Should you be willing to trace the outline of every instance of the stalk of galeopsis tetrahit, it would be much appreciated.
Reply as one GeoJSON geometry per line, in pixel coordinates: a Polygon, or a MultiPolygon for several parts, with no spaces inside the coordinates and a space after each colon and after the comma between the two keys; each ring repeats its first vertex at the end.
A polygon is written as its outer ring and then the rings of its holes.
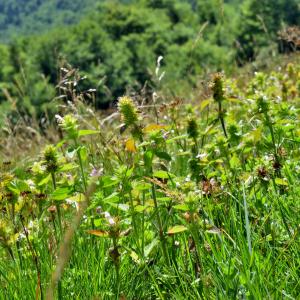
{"type": "Polygon", "coordinates": [[[79,163],[80,169],[80,175],[82,180],[84,193],[86,193],[87,189],[86,177],[85,176],[82,157],[79,148],[79,125],[77,119],[73,116],[69,114],[63,117],[63,118],[57,115],[56,115],[59,125],[63,130],[66,134],[68,139],[73,141],[75,146],[77,150],[76,152],[79,163]]]}
{"type": "MultiPolygon", "coordinates": [[[[138,111],[136,106],[132,98],[127,96],[123,96],[118,99],[118,109],[121,116],[121,119],[125,126],[132,129],[131,131],[133,138],[138,138],[142,143],[142,132],[141,128],[138,123],[139,119],[138,111]]],[[[136,218],[132,197],[130,193],[130,205],[132,217],[132,224],[134,233],[138,247],[139,249],[139,239],[138,235],[136,218]]]]}
{"type": "Polygon", "coordinates": [[[274,161],[273,165],[275,172],[278,177],[281,177],[281,171],[280,173],[281,166],[280,159],[278,154],[278,150],[276,144],[275,136],[274,132],[273,123],[269,114],[269,104],[267,98],[263,95],[259,95],[256,101],[257,109],[258,113],[259,113],[263,114],[264,118],[264,122],[265,124],[268,128],[270,132],[271,136],[272,143],[274,156],[274,161]]]}
{"type": "Polygon", "coordinates": [[[197,154],[198,150],[198,142],[197,140],[199,135],[198,126],[197,122],[196,122],[195,118],[191,117],[190,117],[187,122],[187,133],[189,137],[190,138],[194,141],[194,145],[192,149],[192,152],[195,154],[197,154]]]}
{"type": "MultiPolygon", "coordinates": [[[[59,167],[58,160],[58,154],[56,149],[53,145],[49,145],[47,146],[46,146],[43,152],[43,156],[44,164],[46,168],[46,172],[50,174],[51,174],[51,177],[54,191],[56,188],[56,171],[57,173],[59,167]]],[[[62,229],[61,216],[60,207],[58,203],[56,202],[55,204],[58,216],[58,220],[59,224],[60,234],[62,234],[62,229]]]]}
{"type": "Polygon", "coordinates": [[[143,139],[141,127],[139,123],[139,115],[138,110],[132,98],[127,96],[123,96],[118,99],[118,109],[121,116],[121,118],[127,128],[131,127],[131,132],[133,137],[138,139],[141,143],[143,139]]]}
{"type": "Polygon", "coordinates": [[[213,96],[214,100],[218,103],[218,117],[220,121],[225,137],[228,138],[224,118],[224,111],[222,108],[222,103],[225,98],[224,94],[223,85],[223,79],[221,74],[220,73],[216,73],[213,77],[213,80],[211,86],[213,92],[213,96]]]}
{"type": "MultiPolygon", "coordinates": [[[[137,108],[133,100],[129,96],[119,97],[118,105],[118,109],[120,113],[122,121],[123,121],[126,127],[131,127],[132,131],[131,132],[133,137],[139,139],[143,143],[143,135],[139,121],[139,116],[137,108]]],[[[163,254],[167,263],[169,263],[168,252],[167,252],[165,236],[164,236],[162,219],[160,214],[156,197],[156,191],[154,183],[150,183],[152,184],[151,191],[155,209],[156,216],[159,229],[159,235],[162,245],[163,254]]],[[[132,206],[132,210],[133,228],[135,225],[135,218],[134,209],[132,206]]],[[[146,176],[152,176],[152,167],[151,170],[148,170],[146,176]]],[[[144,151],[146,152],[146,148],[144,147],[144,151]]],[[[137,237],[137,231],[134,227],[136,233],[137,237]]]]}
{"type": "MultiPolygon", "coordinates": [[[[54,191],[56,188],[56,171],[57,173],[59,167],[58,160],[58,154],[56,148],[52,145],[48,145],[44,150],[43,154],[44,164],[46,167],[46,171],[51,174],[52,182],[54,191]]],[[[58,202],[55,203],[55,204],[57,212],[60,234],[62,237],[62,227],[61,214],[60,207],[58,202]]],[[[59,281],[58,284],[58,292],[59,298],[62,298],[62,288],[61,281],[59,281]]],[[[55,233],[57,237],[54,217],[53,219],[53,222],[55,233]]],[[[56,236],[57,242],[58,245],[59,241],[58,240],[56,236]]]]}

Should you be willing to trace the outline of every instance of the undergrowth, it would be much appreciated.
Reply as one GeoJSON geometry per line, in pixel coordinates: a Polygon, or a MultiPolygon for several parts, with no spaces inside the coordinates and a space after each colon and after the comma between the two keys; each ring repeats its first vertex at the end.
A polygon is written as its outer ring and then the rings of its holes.
{"type": "Polygon", "coordinates": [[[300,69],[298,64],[290,64],[281,72],[257,73],[242,88],[222,74],[216,74],[211,78],[210,93],[207,98],[192,105],[182,98],[167,102],[161,97],[152,103],[142,104],[139,100],[128,96],[121,97],[118,102],[118,112],[102,120],[89,108],[83,105],[81,95],[72,90],[70,103],[61,109],[57,121],[61,138],[59,142],[45,147],[38,157],[31,157],[19,162],[3,160],[0,185],[0,254],[0,299],[227,299],[298,299],[300,292],[300,245],[299,241],[300,189],[300,118],[300,69]]]}

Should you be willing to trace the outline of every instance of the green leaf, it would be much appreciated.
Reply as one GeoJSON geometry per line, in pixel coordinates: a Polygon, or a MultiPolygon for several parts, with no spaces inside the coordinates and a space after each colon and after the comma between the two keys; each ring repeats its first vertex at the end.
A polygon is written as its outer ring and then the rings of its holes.
{"type": "Polygon", "coordinates": [[[232,158],[230,160],[230,166],[233,170],[234,169],[240,166],[240,161],[236,154],[233,154],[232,158]]]}
{"type": "Polygon", "coordinates": [[[115,177],[105,176],[104,175],[101,179],[101,180],[103,184],[103,188],[105,188],[117,185],[119,183],[119,179],[115,177]]]}
{"type": "Polygon", "coordinates": [[[171,177],[174,177],[174,175],[162,170],[160,170],[153,173],[153,175],[154,177],[163,179],[167,179],[171,177]]]}
{"type": "Polygon", "coordinates": [[[157,201],[162,202],[166,202],[171,201],[171,198],[167,197],[157,197],[157,201]]]}
{"type": "Polygon", "coordinates": [[[275,183],[278,185],[288,186],[288,185],[287,181],[281,178],[275,178],[275,183]]]}
{"type": "Polygon", "coordinates": [[[148,257],[155,247],[159,244],[159,241],[156,237],[151,243],[145,246],[144,250],[144,254],[146,258],[148,257]]]}
{"type": "Polygon", "coordinates": [[[41,186],[47,184],[51,179],[51,174],[49,174],[49,175],[42,179],[38,184],[38,186],[41,186]]]}
{"type": "Polygon", "coordinates": [[[182,139],[185,139],[189,136],[186,134],[182,135],[180,135],[173,138],[168,139],[166,142],[168,144],[173,142],[174,141],[182,139]]]}
{"type": "Polygon", "coordinates": [[[70,196],[71,192],[71,188],[69,187],[61,187],[57,189],[51,194],[51,198],[54,200],[64,200],[70,196]]]}
{"type": "Polygon", "coordinates": [[[94,130],[79,130],[79,137],[84,136],[96,134],[100,133],[100,131],[94,130]]]}
{"type": "Polygon", "coordinates": [[[171,161],[172,159],[170,155],[168,153],[159,151],[155,151],[155,155],[160,158],[168,161],[171,161]]]}
{"type": "Polygon", "coordinates": [[[134,188],[133,190],[141,191],[148,190],[151,188],[151,184],[142,182],[141,182],[137,184],[133,186],[135,187],[134,188]]]}
{"type": "Polygon", "coordinates": [[[146,169],[147,168],[151,168],[153,159],[153,152],[151,150],[147,150],[144,155],[144,160],[146,169]]]}
{"type": "Polygon", "coordinates": [[[146,209],[147,209],[148,206],[140,205],[138,205],[133,209],[137,212],[142,212],[146,209]]]}
{"type": "Polygon", "coordinates": [[[59,168],[59,171],[62,172],[72,170],[78,167],[78,166],[71,163],[67,164],[66,164],[59,168]]]}
{"type": "Polygon", "coordinates": [[[116,208],[126,212],[129,210],[129,205],[126,204],[122,204],[110,203],[110,205],[116,208]]]}
{"type": "Polygon", "coordinates": [[[87,233],[100,237],[109,237],[109,232],[102,230],[87,230],[87,233]]]}
{"type": "Polygon", "coordinates": [[[103,202],[110,203],[114,203],[119,201],[119,196],[117,192],[115,192],[113,193],[107,197],[103,199],[103,202]]]}
{"type": "Polygon", "coordinates": [[[88,155],[87,148],[85,146],[81,146],[79,149],[79,152],[82,160],[84,163],[87,159],[88,155]]]}
{"type": "Polygon", "coordinates": [[[183,232],[187,230],[188,228],[182,225],[177,225],[175,226],[174,226],[168,229],[168,235],[171,235],[183,232]]]}
{"type": "Polygon", "coordinates": [[[203,111],[207,106],[213,102],[212,99],[209,99],[202,101],[200,105],[200,111],[203,111]]]}
{"type": "Polygon", "coordinates": [[[184,211],[189,211],[189,207],[185,204],[179,204],[172,207],[175,209],[176,209],[184,211]]]}
{"type": "Polygon", "coordinates": [[[63,146],[66,142],[65,140],[62,140],[56,144],[55,148],[59,148],[63,146]]]}

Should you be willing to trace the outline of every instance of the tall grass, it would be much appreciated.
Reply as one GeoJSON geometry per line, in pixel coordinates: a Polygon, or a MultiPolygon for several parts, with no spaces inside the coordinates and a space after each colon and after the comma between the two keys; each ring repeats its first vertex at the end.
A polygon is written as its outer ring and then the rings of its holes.
{"type": "Polygon", "coordinates": [[[60,141],[41,150],[40,156],[16,163],[2,160],[0,188],[0,254],[0,299],[236,299],[298,299],[300,292],[299,218],[300,148],[300,105],[300,65],[290,63],[285,70],[268,74],[256,73],[248,83],[239,88],[235,81],[218,74],[212,78],[211,94],[192,105],[185,101],[163,99],[153,105],[141,106],[138,100],[127,96],[119,98],[118,113],[100,121],[91,109],[81,104],[82,96],[72,89],[72,102],[57,119],[63,136],[60,141]]]}

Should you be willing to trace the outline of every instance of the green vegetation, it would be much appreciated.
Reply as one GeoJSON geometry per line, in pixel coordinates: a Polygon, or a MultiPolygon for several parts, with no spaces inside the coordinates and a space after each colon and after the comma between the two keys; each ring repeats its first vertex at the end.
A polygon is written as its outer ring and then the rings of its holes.
{"type": "Polygon", "coordinates": [[[300,292],[300,146],[300,76],[299,53],[292,53],[300,49],[299,24],[299,3],[295,0],[261,1],[211,0],[60,1],[56,0],[34,1],[8,0],[0,5],[0,113],[0,299],[282,299],[298,299],[300,292]],[[279,56],[278,51],[290,54],[279,56]]]}
{"type": "Polygon", "coordinates": [[[47,31],[52,28],[64,25],[70,25],[78,22],[82,16],[95,7],[97,1],[87,0],[82,1],[76,0],[45,0],[5,0],[0,2],[0,40],[5,41],[11,40],[15,37],[24,35],[37,34],[47,31]]]}
{"type": "MultiPolygon", "coordinates": [[[[64,79],[69,81],[71,90],[63,90],[61,95],[72,95],[71,101],[56,117],[59,128],[47,136],[61,133],[61,139],[45,147],[39,156],[17,162],[2,161],[0,187],[0,254],[0,299],[242,299],[297,299],[300,292],[299,270],[300,162],[300,65],[290,63],[279,72],[258,73],[245,84],[216,73],[211,79],[210,92],[200,100],[198,94],[194,102],[171,101],[165,97],[145,105],[142,98],[121,97],[118,102],[119,113],[102,119],[84,103],[84,95],[74,85],[74,79],[81,77],[74,71],[68,71],[64,79]]],[[[8,152],[13,151],[11,143],[21,136],[6,136],[8,152]]],[[[27,143],[40,140],[32,128],[27,143]]]]}
{"type": "MultiPolygon", "coordinates": [[[[4,1],[2,8],[8,19],[2,24],[9,27],[11,22],[19,26],[21,33],[29,27],[38,26],[36,14],[47,15],[53,22],[53,27],[59,27],[50,31],[47,22],[42,21],[42,25],[48,32],[31,37],[19,36],[7,44],[0,45],[0,92],[1,112],[10,115],[12,122],[16,122],[17,114],[30,116],[30,120],[44,118],[52,120],[59,103],[53,98],[61,92],[56,89],[56,84],[62,80],[61,67],[69,68],[68,64],[80,70],[86,78],[77,82],[83,92],[94,88],[93,96],[95,108],[111,107],[116,99],[126,92],[143,90],[146,95],[151,95],[152,91],[162,86],[166,94],[181,96],[186,95],[186,91],[196,88],[200,78],[213,71],[225,70],[233,73],[237,66],[259,57],[259,61],[264,61],[277,53],[277,31],[286,26],[300,23],[299,5],[296,0],[280,0],[275,6],[269,1],[246,0],[242,1],[199,0],[195,1],[182,1],[176,0],[130,1],[126,4],[117,2],[99,2],[95,7],[90,5],[90,1],[31,1],[26,5],[20,5],[18,1],[4,1]],[[77,20],[77,14],[83,15],[87,8],[94,8],[87,13],[78,24],[68,27],[61,26],[62,23],[71,23],[65,16],[66,11],[72,10],[75,14],[73,20],[77,20]],[[166,73],[159,81],[155,73],[156,60],[162,55],[161,70],[166,73]],[[28,15],[29,21],[25,21],[27,12],[32,5],[34,12],[28,15]],[[10,18],[11,13],[16,19],[10,18]],[[13,7],[9,13],[8,7],[13,7]]],[[[38,33],[30,29],[30,33],[38,33]]]]}

